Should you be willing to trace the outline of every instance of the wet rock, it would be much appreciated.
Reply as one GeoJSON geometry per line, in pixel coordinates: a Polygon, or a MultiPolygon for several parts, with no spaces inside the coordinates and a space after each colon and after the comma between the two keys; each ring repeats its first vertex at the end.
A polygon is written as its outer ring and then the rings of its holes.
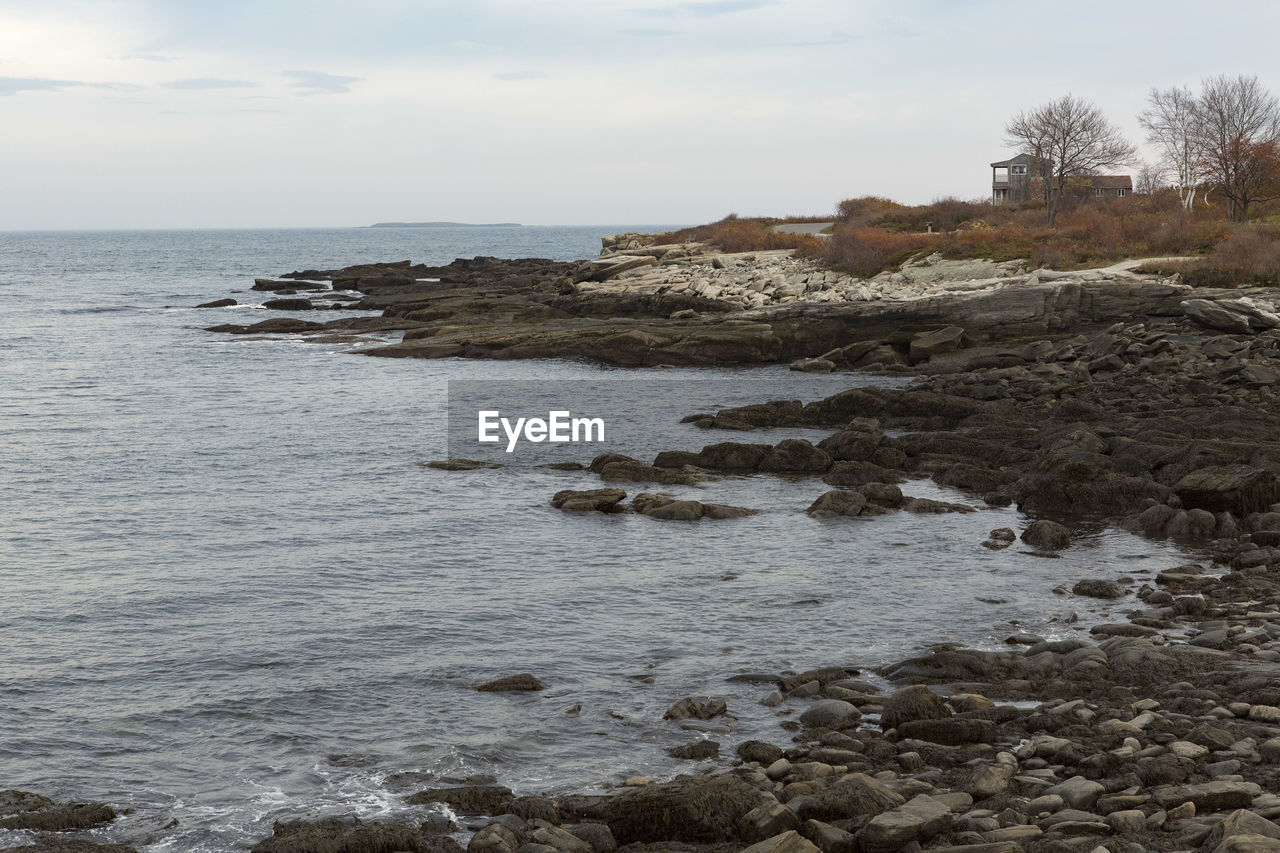
{"type": "Polygon", "coordinates": [[[775,745],[756,740],[751,740],[742,743],[736,749],[736,754],[746,762],[757,762],[765,767],[783,757],[783,750],[775,745]]]}
{"type": "Polygon", "coordinates": [[[495,463],[479,460],[455,457],[444,460],[436,460],[420,463],[416,463],[423,467],[448,471],[465,471],[481,469],[500,469],[502,465],[495,463]]]}
{"type": "Polygon", "coordinates": [[[695,719],[707,720],[726,713],[727,709],[726,702],[722,699],[711,697],[700,698],[686,697],[673,704],[664,714],[664,719],[671,720],[695,719]]]}
{"type": "Polygon", "coordinates": [[[563,490],[555,494],[551,501],[552,506],[566,512],[590,512],[613,513],[621,511],[618,505],[626,496],[626,492],[620,489],[604,488],[592,490],[563,490]]]}
{"type": "Polygon", "coordinates": [[[923,685],[918,685],[899,689],[884,700],[881,718],[881,727],[886,730],[897,727],[902,723],[911,721],[941,719],[953,715],[944,699],[923,685]]]}
{"type": "Polygon", "coordinates": [[[567,825],[563,828],[589,844],[594,853],[614,853],[617,847],[617,843],[607,825],[600,823],[583,823],[567,825]]]}
{"type": "Polygon", "coordinates": [[[238,304],[237,300],[230,298],[223,298],[194,306],[199,309],[228,307],[234,306],[238,304]]]}
{"type": "Polygon", "coordinates": [[[321,330],[325,328],[324,324],[292,318],[273,318],[249,325],[225,324],[206,328],[205,331],[240,335],[267,334],[295,334],[321,330]]]}
{"type": "Polygon", "coordinates": [[[796,798],[788,803],[802,820],[814,819],[827,822],[865,816],[873,816],[905,804],[905,798],[870,776],[856,772],[847,775],[814,794],[796,798]]]}
{"type": "Polygon", "coordinates": [[[716,757],[719,753],[720,746],[718,742],[706,739],[697,739],[681,746],[673,747],[666,750],[671,757],[683,760],[702,760],[716,757]]]}
{"type": "Polygon", "coordinates": [[[989,720],[957,718],[952,717],[941,719],[926,719],[900,722],[896,727],[899,737],[952,746],[971,743],[994,743],[998,733],[995,724],[989,720]]]}
{"type": "Polygon", "coordinates": [[[543,797],[531,796],[514,797],[508,807],[509,813],[525,821],[541,820],[553,824],[558,824],[562,821],[558,808],[552,800],[543,797]]]}
{"type": "Polygon", "coordinates": [[[485,814],[494,815],[507,813],[514,798],[512,791],[505,787],[490,785],[471,785],[455,787],[427,789],[409,796],[405,801],[411,805],[423,805],[433,803],[443,803],[458,812],[465,814],[485,814]]]}
{"type": "Polygon", "coordinates": [[[1025,529],[1020,539],[1031,546],[1047,550],[1059,550],[1069,547],[1071,543],[1070,533],[1064,526],[1052,521],[1042,519],[1034,522],[1025,529]]]}
{"type": "Polygon", "coordinates": [[[1072,589],[1073,594],[1088,597],[1106,599],[1116,599],[1124,597],[1126,591],[1123,585],[1117,582],[1098,579],[1087,579],[1077,582],[1072,589]]]}
{"type": "Polygon", "coordinates": [[[806,511],[809,515],[817,517],[855,516],[862,513],[868,502],[866,496],[860,491],[845,489],[836,489],[823,494],[810,505],[806,511]]]}
{"type": "Polygon", "coordinates": [[[301,298],[280,298],[267,300],[263,303],[263,307],[270,310],[289,311],[301,311],[312,310],[316,307],[309,299],[301,298]]]}
{"type": "Polygon", "coordinates": [[[612,460],[598,467],[594,461],[590,469],[598,472],[602,480],[609,482],[646,482],[667,485],[692,485],[700,482],[705,478],[695,474],[667,469],[645,464],[633,459],[622,457],[612,460]]]}
{"type": "Polygon", "coordinates": [[[1214,513],[1229,512],[1242,517],[1254,512],[1263,512],[1271,505],[1280,501],[1280,477],[1271,471],[1244,465],[1206,467],[1189,473],[1172,487],[1186,508],[1201,508],[1214,513]]]}
{"type": "Polygon", "coordinates": [[[491,680],[477,685],[475,689],[480,692],[539,691],[547,689],[548,685],[527,672],[491,680]]]}
{"type": "Polygon", "coordinates": [[[797,439],[785,439],[772,448],[759,462],[758,470],[762,472],[785,474],[817,475],[826,472],[832,465],[832,458],[824,451],[805,440],[797,439]]]}
{"type": "Polygon", "coordinates": [[[903,511],[919,514],[939,514],[956,512],[963,513],[976,512],[975,508],[962,504],[932,500],[923,498],[908,498],[900,505],[903,511]]]}
{"type": "Polygon", "coordinates": [[[628,790],[614,796],[593,798],[561,798],[561,808],[571,813],[578,812],[581,817],[607,824],[619,845],[665,841],[716,842],[739,838],[744,819],[753,809],[776,802],[774,798],[733,774],[681,778],[665,783],[656,783],[628,790]]]}
{"type": "Polygon", "coordinates": [[[838,729],[861,718],[861,712],[853,704],[837,699],[829,699],[816,702],[803,712],[800,716],[800,721],[803,726],[811,728],[821,728],[838,729]]]}
{"type": "Polygon", "coordinates": [[[690,500],[681,500],[670,497],[645,493],[640,493],[632,500],[632,507],[637,513],[660,520],[683,521],[696,521],[702,519],[721,520],[746,517],[757,514],[756,510],[728,505],[708,503],[690,500]]]}
{"type": "Polygon", "coordinates": [[[138,853],[137,848],[124,844],[102,843],[59,835],[42,835],[29,844],[0,848],[0,853],[138,853]]]}
{"type": "MultiPolygon", "coordinates": [[[[1249,810],[1239,809],[1226,816],[1221,823],[1215,826],[1204,843],[1204,849],[1215,849],[1225,840],[1239,836],[1258,836],[1280,842],[1280,825],[1249,810]]],[[[1279,842],[1274,849],[1280,849],[1279,842]]]]}
{"type": "Polygon", "coordinates": [[[255,844],[251,853],[331,853],[335,851],[368,851],[372,853],[392,853],[396,851],[432,851],[436,853],[461,853],[462,847],[450,837],[437,835],[425,836],[419,828],[404,823],[388,822],[364,822],[357,818],[329,818],[320,820],[277,821],[273,826],[273,835],[255,844]]]}
{"type": "Polygon", "coordinates": [[[7,791],[0,795],[8,801],[0,801],[1,810],[14,812],[0,818],[0,829],[23,830],[63,831],[97,827],[115,820],[117,815],[114,809],[104,803],[57,803],[29,792],[7,791]]]}

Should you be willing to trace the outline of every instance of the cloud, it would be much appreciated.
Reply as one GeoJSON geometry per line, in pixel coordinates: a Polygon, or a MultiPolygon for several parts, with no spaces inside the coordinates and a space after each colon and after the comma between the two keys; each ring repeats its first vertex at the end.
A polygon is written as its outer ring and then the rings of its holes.
{"type": "Polygon", "coordinates": [[[621,35],[637,37],[665,37],[675,35],[676,31],[668,29],[656,28],[632,28],[619,31],[621,35]]]}
{"type": "Polygon", "coordinates": [[[361,78],[348,76],[336,75],[323,72],[304,70],[284,71],[284,75],[294,79],[293,86],[302,90],[301,95],[333,94],[346,93],[350,91],[350,85],[361,81],[361,78]]]}
{"type": "Polygon", "coordinates": [[[712,17],[754,10],[779,4],[781,0],[687,0],[689,1],[655,7],[632,10],[640,14],[652,16],[665,16],[675,13],[684,13],[699,17],[712,17]]]}
{"type": "Polygon", "coordinates": [[[523,71],[503,72],[492,74],[495,79],[507,81],[515,81],[541,79],[547,77],[544,72],[533,70],[523,71]]]}
{"type": "Polygon", "coordinates": [[[39,78],[0,77],[0,96],[7,96],[26,91],[57,91],[67,88],[94,85],[80,81],[39,78]]]}
{"type": "Polygon", "coordinates": [[[248,81],[228,79],[208,78],[190,78],[162,83],[164,87],[173,89],[196,90],[205,90],[239,88],[254,88],[256,84],[248,81]]]}

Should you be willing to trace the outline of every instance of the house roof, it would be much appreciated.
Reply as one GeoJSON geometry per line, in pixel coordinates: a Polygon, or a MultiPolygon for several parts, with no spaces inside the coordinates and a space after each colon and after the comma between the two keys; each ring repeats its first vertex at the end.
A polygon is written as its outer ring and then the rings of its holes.
{"type": "Polygon", "coordinates": [[[1036,159],[1033,155],[1024,153],[1015,156],[1007,160],[991,163],[992,168],[1008,167],[1012,165],[1032,164],[1036,159]]]}
{"type": "Polygon", "coordinates": [[[1131,190],[1133,187],[1133,182],[1131,176],[1127,175],[1118,175],[1114,176],[1091,176],[1084,179],[1091,188],[1098,189],[1105,189],[1109,190],[1120,189],[1126,189],[1131,190]]]}

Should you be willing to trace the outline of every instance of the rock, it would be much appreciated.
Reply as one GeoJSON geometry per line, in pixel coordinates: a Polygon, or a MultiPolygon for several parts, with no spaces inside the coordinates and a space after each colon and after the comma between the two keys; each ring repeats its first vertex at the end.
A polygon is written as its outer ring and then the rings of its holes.
{"type": "Polygon", "coordinates": [[[1246,297],[1237,299],[1191,299],[1183,301],[1180,306],[1185,315],[1203,327],[1234,334],[1251,334],[1258,330],[1280,327],[1280,316],[1260,306],[1251,299],[1246,297]]]}
{"type": "Polygon", "coordinates": [[[827,823],[815,820],[807,820],[800,827],[800,833],[820,849],[824,853],[858,853],[856,837],[851,833],[827,823]]]}
{"type": "Polygon", "coordinates": [[[645,493],[640,493],[632,500],[632,508],[640,514],[661,520],[684,521],[695,521],[705,518],[713,520],[720,520],[745,517],[757,514],[756,510],[746,508],[688,500],[680,500],[670,497],[645,493]]]}
{"type": "Polygon", "coordinates": [[[744,817],[740,834],[746,841],[758,841],[767,839],[799,828],[799,822],[795,814],[783,804],[775,802],[757,807],[744,817]]]}
{"type": "Polygon", "coordinates": [[[33,843],[10,847],[0,848],[0,853],[139,853],[135,847],[123,844],[101,843],[58,835],[43,835],[35,839],[33,843]]]}
{"type": "Polygon", "coordinates": [[[790,370],[795,371],[813,373],[830,373],[837,369],[837,365],[833,362],[824,358],[809,358],[793,361],[789,366],[790,370]]]}
{"type": "Polygon", "coordinates": [[[1201,508],[1213,513],[1228,512],[1243,517],[1255,512],[1265,512],[1270,505],[1280,501],[1280,477],[1270,471],[1245,465],[1229,465],[1204,468],[1188,473],[1174,484],[1173,490],[1186,508],[1201,508]]]}
{"type": "Polygon", "coordinates": [[[989,539],[995,541],[1008,542],[1012,543],[1016,540],[1017,536],[1014,530],[1010,528],[999,528],[991,531],[988,536],[989,539]]]}
{"type": "Polygon", "coordinates": [[[951,746],[957,746],[969,743],[993,743],[998,734],[994,723],[988,720],[958,718],[954,718],[902,721],[896,728],[902,738],[926,741],[951,746]]]}
{"type": "Polygon", "coordinates": [[[0,817],[0,829],[23,830],[64,831],[93,828],[114,821],[118,815],[113,808],[103,803],[87,802],[57,803],[27,792],[5,791],[4,795],[9,795],[9,802],[4,804],[6,812],[12,809],[17,812],[0,817]]]}
{"type": "Polygon", "coordinates": [[[1280,849],[1280,841],[1266,836],[1241,834],[1226,839],[1214,849],[1212,853],[1277,853],[1280,849]]]}
{"type": "Polygon", "coordinates": [[[592,490],[563,490],[555,494],[551,501],[552,506],[566,512],[591,512],[612,513],[619,512],[618,504],[626,497],[626,492],[620,489],[604,488],[592,490]]]}
{"type": "Polygon", "coordinates": [[[675,758],[685,760],[702,760],[715,757],[719,754],[720,746],[718,742],[706,739],[698,739],[686,744],[668,749],[667,754],[675,758]]]}
{"type": "Polygon", "coordinates": [[[510,821],[504,819],[513,816],[504,816],[486,824],[471,838],[466,853],[512,853],[520,847],[522,838],[528,829],[523,820],[516,818],[510,821]]]}
{"type": "Polygon", "coordinates": [[[918,816],[899,811],[890,811],[874,816],[863,829],[856,834],[860,848],[867,853],[889,853],[897,850],[920,837],[925,821],[918,816]]]}
{"type": "MultiPolygon", "coordinates": [[[[1214,827],[1203,845],[1205,849],[1215,849],[1225,840],[1239,836],[1256,836],[1280,841],[1280,826],[1252,811],[1242,808],[1231,813],[1219,824],[1214,827]]],[[[1280,849],[1278,844],[1276,849],[1280,849]]]]}
{"type": "Polygon", "coordinates": [[[954,512],[967,513],[977,511],[968,505],[921,498],[907,498],[900,508],[904,511],[920,514],[937,514],[954,512]]]}
{"type": "Polygon", "coordinates": [[[422,467],[450,471],[464,471],[482,469],[500,469],[502,465],[486,461],[455,457],[444,460],[435,460],[416,464],[422,467]]]}
{"type": "Polygon", "coordinates": [[[607,825],[599,823],[566,824],[565,829],[577,837],[587,842],[595,853],[614,853],[617,847],[616,841],[607,825]]]}
{"type": "Polygon", "coordinates": [[[866,497],[867,501],[876,505],[891,508],[896,508],[902,506],[905,499],[899,487],[893,484],[880,482],[870,482],[861,486],[860,490],[866,497]]]}
{"type": "Polygon", "coordinates": [[[679,778],[670,782],[649,784],[609,797],[561,798],[560,804],[562,811],[607,824],[619,845],[665,841],[716,842],[739,838],[744,819],[753,809],[776,802],[774,798],[733,774],[679,778]]]}
{"type": "Polygon", "coordinates": [[[194,306],[199,309],[230,307],[238,304],[237,300],[230,298],[223,298],[194,306]]]}
{"type": "Polygon", "coordinates": [[[1193,804],[1197,813],[1202,813],[1225,809],[1235,809],[1247,807],[1254,797],[1237,783],[1222,781],[1207,782],[1166,788],[1159,788],[1153,792],[1154,799],[1162,808],[1170,809],[1188,802],[1193,804]]]}
{"type": "Polygon", "coordinates": [[[909,357],[914,362],[926,361],[935,354],[953,351],[961,348],[964,336],[964,329],[957,326],[950,326],[936,331],[920,333],[911,340],[909,347],[909,357]]]}
{"type": "Polygon", "coordinates": [[[461,853],[462,847],[449,836],[426,836],[418,827],[396,822],[364,822],[357,818],[328,818],[317,820],[275,821],[272,836],[253,845],[252,853],[331,853],[335,851],[373,851],[430,850],[439,853],[461,853]]]}
{"type": "Polygon", "coordinates": [[[744,849],[741,853],[821,853],[819,849],[797,832],[792,830],[754,844],[744,849]]]}
{"type": "Polygon", "coordinates": [[[1071,543],[1070,533],[1064,526],[1052,521],[1042,519],[1034,522],[1023,532],[1021,539],[1029,545],[1046,550],[1059,550],[1069,547],[1071,543]]]}
{"type": "Polygon", "coordinates": [[[1117,582],[1098,579],[1086,579],[1078,582],[1073,586],[1072,591],[1074,595],[1105,599],[1116,599],[1124,597],[1126,593],[1124,586],[1117,582]]]}
{"type": "Polygon", "coordinates": [[[301,311],[312,310],[316,307],[309,299],[301,298],[279,298],[265,301],[263,307],[270,310],[289,311],[301,311]]]}
{"type": "Polygon", "coordinates": [[[942,698],[923,685],[917,685],[897,690],[884,700],[881,718],[881,727],[887,730],[907,721],[941,719],[953,715],[942,698]]]}
{"type": "Polygon", "coordinates": [[[675,471],[645,464],[633,459],[623,457],[611,460],[597,467],[595,460],[590,467],[600,475],[601,479],[607,482],[646,482],[667,485],[693,485],[706,478],[682,471],[675,471]]]}
{"type": "Polygon", "coordinates": [[[705,720],[724,714],[727,710],[726,702],[722,699],[710,697],[700,698],[685,697],[674,704],[664,713],[664,719],[671,720],[679,720],[691,718],[705,720]]]}
{"type": "Polygon", "coordinates": [[[1146,814],[1139,809],[1113,811],[1106,816],[1106,822],[1111,831],[1118,834],[1135,834],[1143,832],[1147,829],[1146,814]]]}
{"type": "Polygon", "coordinates": [[[595,853],[592,845],[561,827],[544,823],[535,826],[529,834],[530,842],[537,844],[541,844],[558,853],[595,853]]]}
{"type": "Polygon", "coordinates": [[[832,458],[824,451],[805,440],[797,439],[785,439],[772,448],[761,460],[758,465],[758,471],[771,473],[815,475],[825,473],[832,465],[832,458]]]}
{"type": "Polygon", "coordinates": [[[423,805],[433,803],[443,803],[458,812],[465,814],[481,814],[496,815],[506,813],[509,809],[514,798],[512,791],[505,787],[489,785],[459,786],[461,787],[425,789],[408,797],[405,801],[411,805],[423,805]]]}
{"type": "Polygon", "coordinates": [[[777,746],[756,740],[750,740],[739,744],[735,751],[744,762],[756,762],[762,765],[766,766],[783,757],[783,750],[777,746]]]}
{"type": "Polygon", "coordinates": [[[1059,796],[1069,808],[1084,810],[1090,810],[1107,789],[1098,782],[1086,779],[1081,776],[1074,776],[1056,785],[1046,789],[1044,793],[1059,796]]]}
{"type": "Polygon", "coordinates": [[[862,773],[855,772],[845,776],[818,792],[791,803],[802,820],[814,819],[827,822],[866,815],[871,816],[904,805],[905,798],[886,787],[880,782],[862,773]]]}
{"type": "Polygon", "coordinates": [[[1013,768],[1007,765],[999,764],[986,764],[975,769],[964,784],[962,789],[973,797],[975,801],[982,800],[999,795],[1007,791],[1014,774],[1013,768]]]}
{"type": "Polygon", "coordinates": [[[803,726],[810,728],[818,728],[839,729],[861,718],[861,712],[853,704],[837,699],[829,699],[816,702],[803,712],[800,716],[800,721],[803,726]]]}
{"type": "Polygon", "coordinates": [[[817,517],[854,516],[860,515],[868,502],[866,497],[861,491],[842,489],[836,489],[825,493],[813,502],[806,511],[809,515],[817,517]]]}
{"type": "Polygon", "coordinates": [[[495,692],[540,691],[549,688],[546,684],[529,673],[521,673],[481,683],[475,686],[475,690],[482,692],[495,692]]]}

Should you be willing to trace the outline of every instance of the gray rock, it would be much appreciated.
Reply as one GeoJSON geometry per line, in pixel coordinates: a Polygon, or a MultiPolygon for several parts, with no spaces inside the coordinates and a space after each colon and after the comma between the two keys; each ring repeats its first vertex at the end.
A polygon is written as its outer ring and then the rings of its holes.
{"type": "Polygon", "coordinates": [[[1081,776],[1075,776],[1045,790],[1045,794],[1058,795],[1069,808],[1087,810],[1093,806],[1106,790],[1104,786],[1098,782],[1086,779],[1081,776]]]}
{"type": "Polygon", "coordinates": [[[1023,532],[1021,539],[1029,545],[1046,550],[1059,550],[1069,547],[1071,543],[1070,532],[1062,525],[1052,521],[1042,519],[1034,522],[1023,532]]]}
{"type": "Polygon", "coordinates": [[[744,816],[740,832],[741,837],[750,842],[761,841],[799,828],[799,820],[793,811],[781,803],[773,802],[758,807],[744,816]]]}
{"type": "Polygon", "coordinates": [[[727,712],[727,704],[723,699],[711,697],[698,698],[686,697],[673,704],[664,714],[664,719],[671,720],[681,720],[691,718],[702,720],[708,720],[727,712]]]}
{"type": "Polygon", "coordinates": [[[527,672],[493,680],[476,685],[475,690],[482,692],[502,692],[541,691],[547,689],[548,685],[527,672]]]}
{"type": "Polygon", "coordinates": [[[1098,579],[1087,579],[1077,582],[1072,589],[1073,594],[1087,597],[1107,599],[1115,599],[1124,597],[1126,591],[1123,585],[1117,582],[1098,579]]]}
{"type": "Polygon", "coordinates": [[[742,853],[821,853],[819,849],[797,832],[792,830],[754,844],[742,851],[742,853]]]}
{"type": "Polygon", "coordinates": [[[838,729],[851,722],[857,721],[861,716],[861,712],[853,704],[837,699],[828,699],[816,702],[803,712],[800,716],[801,724],[809,728],[823,728],[838,729]]]}

